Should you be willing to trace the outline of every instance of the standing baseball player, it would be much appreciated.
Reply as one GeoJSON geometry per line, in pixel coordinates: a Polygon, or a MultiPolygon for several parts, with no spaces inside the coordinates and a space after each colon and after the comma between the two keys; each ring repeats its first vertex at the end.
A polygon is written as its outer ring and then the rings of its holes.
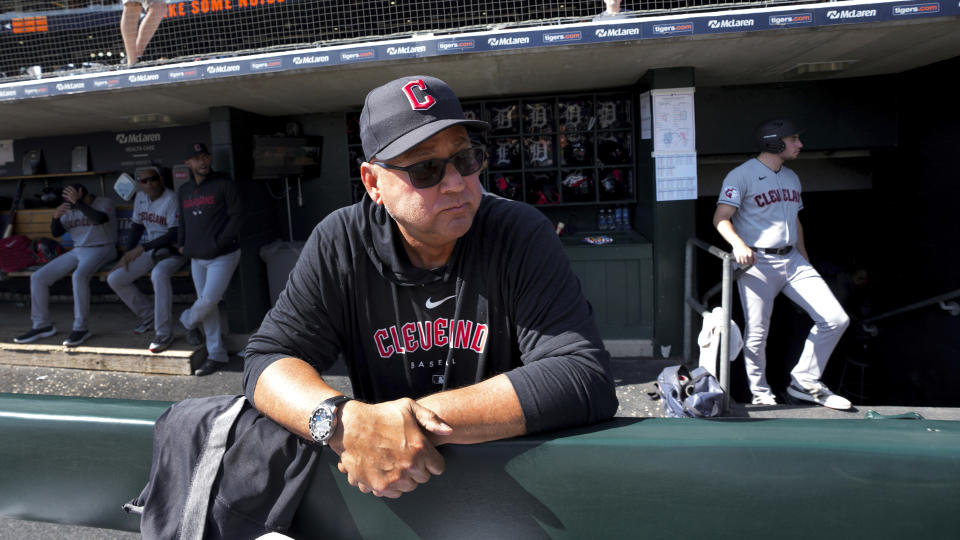
{"type": "Polygon", "coordinates": [[[152,167],[139,170],[138,179],[142,188],[136,195],[131,223],[129,241],[125,252],[107,279],[109,285],[138,318],[140,322],[133,332],[140,335],[155,328],[155,337],[149,347],[150,352],[159,353],[167,349],[173,340],[172,304],[173,300],[171,278],[187,261],[174,248],[178,233],[178,202],[176,194],[165,187],[159,169],[152,167]],[[133,282],[138,278],[150,271],[154,292],[154,302],[150,302],[133,282]],[[145,233],[145,243],[139,243],[145,233]]]}
{"type": "Polygon", "coordinates": [[[759,125],[756,135],[761,151],[759,155],[732,170],[724,180],[713,222],[718,231],[731,246],[737,263],[741,265],[754,264],[738,281],[746,321],[745,362],[754,404],[772,405],[777,403],[766,379],[766,344],[775,297],[781,292],[807,312],[814,322],[799,359],[792,371],[787,393],[794,398],[841,410],[851,408],[850,401],[831,392],[820,380],[829,357],[849,324],[849,318],[820,275],[809,263],[798,213],[803,208],[799,177],[783,163],[797,158],[802,147],[798,130],[790,120],[771,120],[759,125]]]}
{"type": "Polygon", "coordinates": [[[187,343],[198,346],[205,339],[209,358],[193,373],[198,376],[208,375],[228,362],[228,354],[222,343],[220,316],[218,305],[224,294],[240,258],[239,232],[242,218],[241,202],[234,181],[226,175],[212,170],[210,153],[203,143],[194,143],[190,147],[186,164],[192,173],[193,180],[180,186],[178,193],[179,213],[178,244],[183,255],[191,259],[191,274],[197,294],[197,301],[180,315],[180,321],[187,330],[187,343]]]}
{"type": "Polygon", "coordinates": [[[49,313],[49,286],[72,272],[72,287],[74,299],[74,328],[62,345],[69,347],[77,347],[92,336],[88,326],[90,299],[90,278],[99,268],[115,259],[117,231],[114,202],[106,197],[96,197],[80,184],[73,184],[63,190],[64,203],[55,210],[51,226],[51,234],[57,238],[69,231],[73,240],[73,249],[47,263],[31,275],[31,309],[32,329],[14,339],[15,343],[30,343],[38,339],[53,336],[57,331],[49,313]]]}

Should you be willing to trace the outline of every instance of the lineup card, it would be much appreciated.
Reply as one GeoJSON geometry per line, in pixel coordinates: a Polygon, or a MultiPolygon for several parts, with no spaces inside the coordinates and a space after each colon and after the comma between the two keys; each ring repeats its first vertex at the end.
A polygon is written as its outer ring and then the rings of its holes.
{"type": "Polygon", "coordinates": [[[697,198],[697,164],[695,128],[694,97],[694,88],[679,88],[681,89],[655,90],[651,91],[652,103],[653,137],[654,147],[653,156],[655,161],[656,201],[692,200],[697,198]]]}
{"type": "Polygon", "coordinates": [[[655,154],[676,153],[695,153],[694,88],[682,88],[684,89],[658,90],[652,91],[653,101],[653,118],[654,150],[655,154]]]}
{"type": "Polygon", "coordinates": [[[656,177],[656,201],[690,200],[697,198],[697,174],[696,170],[697,156],[693,154],[681,154],[655,157],[656,177]]]}

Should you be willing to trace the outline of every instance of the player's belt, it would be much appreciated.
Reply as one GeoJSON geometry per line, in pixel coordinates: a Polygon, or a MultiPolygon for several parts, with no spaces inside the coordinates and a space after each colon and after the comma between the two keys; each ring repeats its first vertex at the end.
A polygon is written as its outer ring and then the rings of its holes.
{"type": "Polygon", "coordinates": [[[793,248],[793,246],[785,246],[778,248],[766,248],[750,247],[753,251],[770,255],[785,255],[789,253],[793,248]]]}

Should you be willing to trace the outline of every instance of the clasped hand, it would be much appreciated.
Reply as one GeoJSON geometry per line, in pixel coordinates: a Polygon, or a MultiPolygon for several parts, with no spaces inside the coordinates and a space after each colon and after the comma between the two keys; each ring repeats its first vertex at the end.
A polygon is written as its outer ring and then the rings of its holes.
{"type": "Polygon", "coordinates": [[[372,493],[379,497],[397,498],[429,480],[430,476],[442,474],[445,466],[443,458],[430,441],[426,432],[442,436],[452,434],[452,428],[433,412],[408,398],[376,404],[368,404],[352,400],[344,406],[338,431],[329,446],[341,456],[337,468],[348,477],[348,482],[365,493],[372,493]]]}

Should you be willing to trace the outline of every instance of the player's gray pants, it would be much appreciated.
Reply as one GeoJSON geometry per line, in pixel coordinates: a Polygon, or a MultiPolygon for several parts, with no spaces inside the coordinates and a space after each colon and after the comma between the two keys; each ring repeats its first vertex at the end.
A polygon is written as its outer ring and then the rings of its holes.
{"type": "Polygon", "coordinates": [[[753,393],[771,393],[765,374],[766,362],[766,344],[769,331],[769,324],[776,295],[781,292],[803,309],[814,321],[797,364],[791,371],[791,376],[794,381],[804,385],[809,385],[819,380],[831,354],[849,323],[849,318],[818,272],[795,249],[785,256],[771,255],[757,253],[757,263],[737,281],[746,320],[744,354],[748,379],[753,393]]]}
{"type": "Polygon", "coordinates": [[[125,304],[136,316],[141,323],[154,319],[154,329],[158,338],[165,338],[173,335],[173,325],[172,314],[173,294],[171,282],[171,276],[179,270],[186,262],[186,257],[174,256],[163,259],[155,264],[153,258],[153,251],[145,251],[125,269],[121,266],[109,274],[107,280],[110,286],[125,304]],[[153,303],[134,285],[134,281],[145,274],[150,271],[154,294],[153,303]]]}
{"type": "Polygon", "coordinates": [[[191,259],[191,273],[198,297],[195,303],[181,314],[180,321],[188,330],[202,325],[209,359],[220,362],[228,362],[228,354],[222,343],[220,316],[218,305],[228,286],[233,273],[240,260],[240,250],[211,259],[191,259]]]}
{"type": "Polygon", "coordinates": [[[72,288],[74,300],[74,315],[73,330],[88,330],[88,321],[90,301],[90,288],[89,283],[91,276],[103,266],[116,258],[116,246],[112,244],[98,247],[75,247],[47,263],[31,275],[31,317],[33,328],[42,328],[52,324],[49,309],[49,286],[72,272],[72,288]]]}

